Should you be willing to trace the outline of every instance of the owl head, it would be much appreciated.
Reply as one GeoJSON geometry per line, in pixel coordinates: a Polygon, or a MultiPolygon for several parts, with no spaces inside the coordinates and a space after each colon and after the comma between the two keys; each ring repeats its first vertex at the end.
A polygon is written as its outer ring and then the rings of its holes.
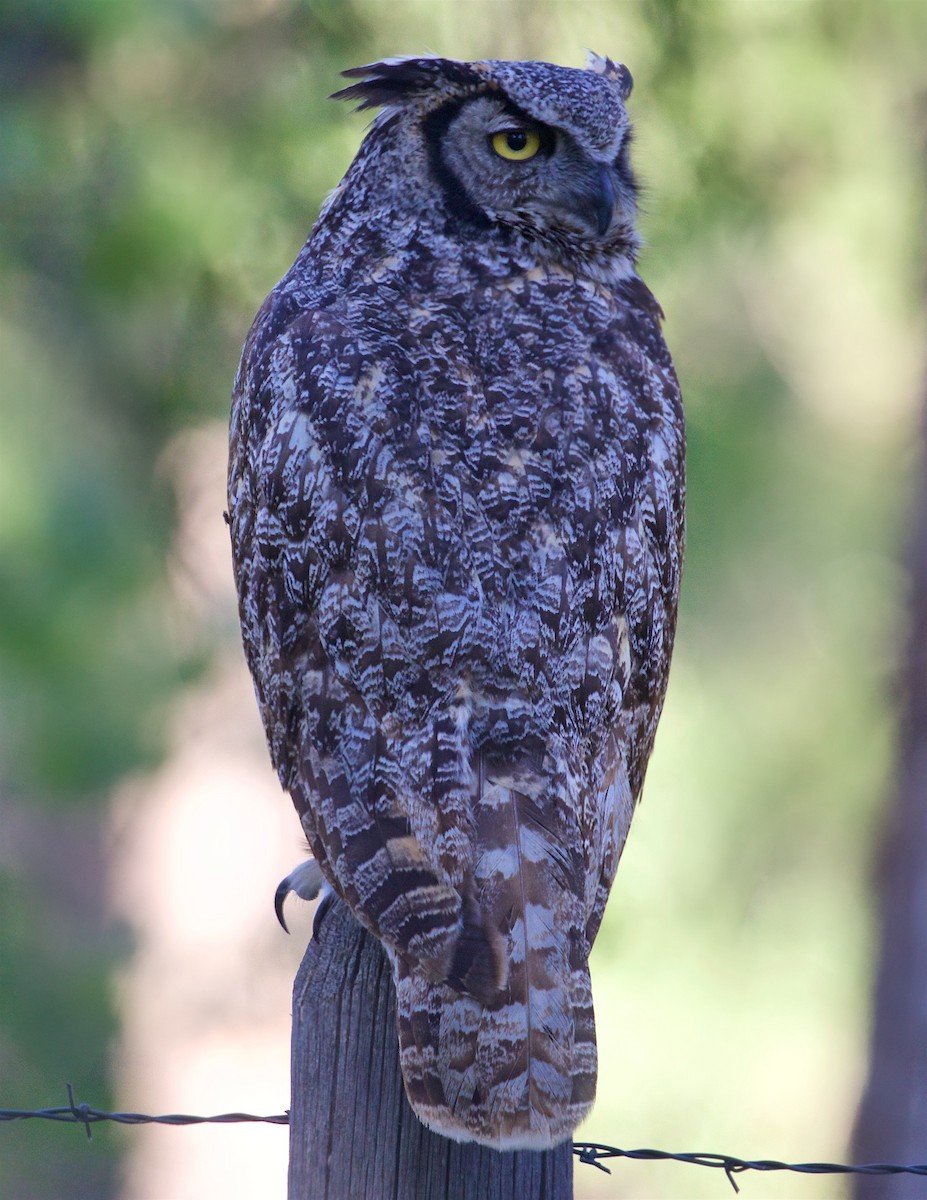
{"type": "Polygon", "coordinates": [[[495,227],[540,242],[564,255],[594,258],[622,253],[633,257],[638,242],[635,231],[636,187],[629,163],[630,125],[625,105],[633,84],[629,70],[590,52],[587,69],[570,69],[543,62],[480,61],[469,63],[435,57],[390,60],[344,71],[354,82],[334,97],[357,100],[361,109],[383,106],[385,110],[369,136],[375,138],[390,131],[401,134],[405,186],[415,195],[440,198],[440,207],[459,222],[484,229],[495,227]]]}

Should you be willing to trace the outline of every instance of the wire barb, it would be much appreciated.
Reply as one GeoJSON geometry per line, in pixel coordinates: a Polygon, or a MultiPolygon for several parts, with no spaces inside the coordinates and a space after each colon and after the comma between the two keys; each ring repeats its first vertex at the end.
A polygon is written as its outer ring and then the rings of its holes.
{"type": "Polygon", "coordinates": [[[75,1104],[72,1084],[69,1081],[66,1086],[70,1110],[73,1115],[75,1120],[83,1123],[88,1141],[92,1141],[92,1132],[90,1122],[90,1114],[91,1110],[88,1105],[82,1103],[79,1107],[75,1104]]]}

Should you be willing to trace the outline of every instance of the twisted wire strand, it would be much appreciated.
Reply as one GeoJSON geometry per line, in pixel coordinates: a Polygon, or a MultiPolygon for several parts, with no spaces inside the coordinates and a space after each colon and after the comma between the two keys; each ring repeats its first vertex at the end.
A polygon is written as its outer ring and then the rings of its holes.
{"type": "Polygon", "coordinates": [[[897,1164],[883,1163],[853,1164],[822,1162],[788,1163],[773,1159],[746,1160],[730,1155],[699,1152],[681,1153],[644,1148],[627,1150],[596,1143],[574,1143],[573,1151],[580,1161],[609,1172],[601,1160],[611,1158],[625,1158],[642,1161],[672,1161],[722,1170],[736,1193],[740,1191],[734,1175],[750,1171],[762,1172],[785,1171],[804,1174],[823,1175],[827,1174],[892,1175],[904,1174],[927,1175],[927,1164],[897,1164]]]}
{"type": "MultiPolygon", "coordinates": [[[[578,1142],[573,1144],[573,1152],[580,1162],[610,1172],[604,1160],[621,1158],[640,1161],[674,1161],[723,1171],[735,1192],[740,1192],[735,1176],[749,1171],[762,1172],[784,1171],[810,1175],[849,1174],[880,1176],[905,1174],[927,1176],[927,1164],[904,1164],[882,1163],[854,1164],[822,1162],[787,1163],[773,1159],[746,1160],[730,1155],[699,1152],[683,1153],[644,1148],[625,1149],[598,1143],[578,1142]]],[[[80,1124],[84,1127],[88,1140],[92,1139],[92,1125],[105,1120],[128,1125],[158,1124],[168,1126],[183,1126],[203,1124],[263,1123],[286,1126],[289,1122],[289,1112],[265,1116],[236,1112],[204,1116],[181,1114],[150,1115],[133,1112],[106,1112],[76,1101],[72,1085],[67,1083],[67,1105],[37,1110],[0,1109],[0,1121],[39,1119],[80,1124]]]]}

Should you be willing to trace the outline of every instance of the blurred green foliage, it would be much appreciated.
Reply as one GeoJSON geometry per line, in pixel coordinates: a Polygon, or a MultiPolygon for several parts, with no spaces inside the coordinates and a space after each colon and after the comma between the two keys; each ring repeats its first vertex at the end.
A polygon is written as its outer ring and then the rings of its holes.
{"type": "MultiPolygon", "coordinates": [[[[114,930],[74,928],[63,946],[61,874],[72,870],[65,810],[97,820],[110,789],[127,772],[158,760],[173,699],[209,661],[232,623],[184,637],[172,619],[166,563],[176,512],[164,452],[177,431],[224,418],[237,356],[253,311],[290,262],[361,137],[365,120],[325,102],[344,66],[427,48],[454,57],[538,57],[578,65],[584,44],[625,60],[635,75],[636,162],[644,182],[642,272],[662,302],[689,410],[689,546],[674,679],[650,780],[597,953],[603,1083],[589,1135],[606,1141],[809,1158],[839,1157],[863,1067],[870,926],[867,875],[891,754],[891,673],[905,598],[900,571],[920,365],[923,176],[919,145],[927,6],[847,0],[645,0],[522,0],[12,0],[0,13],[0,714],[0,901],[0,1104],[57,1103],[65,1073],[97,1104],[106,1104],[105,1054],[113,1029],[106,978],[120,947],[114,930]],[[36,819],[53,844],[46,859],[16,830],[36,819]]],[[[67,1134],[5,1129],[0,1192],[26,1196],[113,1194],[116,1138],[79,1159],[67,1134]]],[[[675,1168],[622,1167],[607,1195],[710,1195],[718,1186],[675,1168]]],[[[836,1185],[807,1180],[801,1195],[834,1195],[836,1185]]]]}

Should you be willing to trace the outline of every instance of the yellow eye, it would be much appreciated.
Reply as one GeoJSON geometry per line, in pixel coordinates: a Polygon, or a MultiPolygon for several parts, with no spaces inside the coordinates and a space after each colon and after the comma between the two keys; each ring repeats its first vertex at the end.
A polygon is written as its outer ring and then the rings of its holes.
{"type": "Polygon", "coordinates": [[[505,159],[513,161],[523,161],[533,158],[538,152],[541,146],[541,137],[537,130],[529,129],[511,129],[498,132],[491,137],[491,145],[495,152],[505,159]]]}

